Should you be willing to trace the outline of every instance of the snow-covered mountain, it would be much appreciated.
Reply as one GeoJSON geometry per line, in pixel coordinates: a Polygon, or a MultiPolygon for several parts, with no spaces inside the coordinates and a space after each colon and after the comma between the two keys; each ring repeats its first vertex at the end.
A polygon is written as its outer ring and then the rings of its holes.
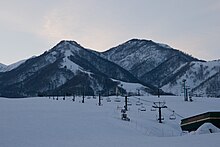
{"type": "Polygon", "coordinates": [[[0,72],[5,72],[10,71],[16,68],[25,62],[27,59],[26,59],[19,61],[15,63],[8,65],[1,64],[0,67],[0,72]]]}
{"type": "Polygon", "coordinates": [[[0,64],[0,72],[1,72],[5,71],[3,70],[8,66],[1,63],[0,64]]]}
{"type": "Polygon", "coordinates": [[[201,96],[216,97],[220,97],[220,72],[217,73],[209,78],[203,82],[198,86],[192,89],[192,94],[196,95],[197,96],[201,96]]]}
{"type": "MultiPolygon", "coordinates": [[[[119,83],[111,79],[116,79],[121,81],[135,83],[141,83],[134,76],[121,67],[116,64],[105,59],[95,54],[91,51],[82,47],[77,43],[73,41],[62,41],[50,50],[45,52],[41,55],[37,57],[32,58],[28,60],[13,70],[4,73],[0,75],[0,95],[11,97],[12,96],[34,96],[38,94],[54,94],[58,95],[69,94],[80,94],[84,93],[90,95],[94,95],[100,91],[105,94],[110,91],[115,93],[115,90],[119,83]]],[[[145,88],[150,92],[154,91],[149,88],[145,88]]]]}
{"type": "Polygon", "coordinates": [[[176,50],[172,48],[167,45],[156,43],[150,40],[146,40],[132,39],[116,47],[114,47],[100,54],[102,56],[111,61],[119,65],[129,71],[138,78],[143,79],[147,78],[145,75],[160,65],[174,58],[178,58],[178,60],[174,60],[171,64],[175,63],[178,67],[182,64],[192,61],[197,60],[197,59],[183,53],[183,52],[176,50]]]}
{"type": "Polygon", "coordinates": [[[146,40],[132,39],[118,46],[112,48],[99,55],[119,65],[127,70],[133,74],[137,78],[141,81],[147,84],[157,87],[161,88],[164,92],[173,94],[177,95],[181,95],[182,89],[182,80],[186,79],[189,87],[191,88],[192,94],[203,96],[219,96],[219,92],[220,83],[215,81],[219,81],[219,71],[220,61],[214,61],[206,62],[195,58],[191,56],[164,44],[154,42],[150,40],[146,40]]]}
{"type": "Polygon", "coordinates": [[[162,88],[164,91],[172,93],[176,95],[180,95],[182,93],[183,89],[183,81],[185,78],[187,88],[189,88],[189,93],[190,91],[192,95],[203,96],[220,96],[219,89],[220,91],[220,80],[219,76],[220,72],[220,60],[216,60],[216,61],[203,62],[199,62],[197,61],[191,62],[182,66],[174,72],[171,80],[165,85],[162,88]]]}
{"type": "Polygon", "coordinates": [[[150,40],[146,40],[132,39],[118,46],[112,48],[104,52],[97,52],[83,47],[75,41],[62,41],[48,51],[45,51],[42,55],[25,60],[9,66],[1,64],[0,67],[0,96],[34,96],[38,94],[54,94],[63,95],[64,93],[69,94],[80,94],[84,93],[90,95],[94,95],[101,91],[104,94],[115,94],[116,89],[124,93],[131,91],[137,91],[137,86],[142,88],[146,92],[152,94],[158,94],[158,87],[161,89],[160,94],[170,94],[181,95],[182,89],[182,83],[183,79],[186,79],[187,88],[191,94],[202,96],[220,96],[219,91],[220,83],[219,76],[220,62],[219,60],[206,62],[195,58],[191,56],[164,44],[154,42],[150,40]],[[128,89],[120,86],[124,83],[125,86],[128,83],[133,83],[129,85],[135,90],[128,89]]]}

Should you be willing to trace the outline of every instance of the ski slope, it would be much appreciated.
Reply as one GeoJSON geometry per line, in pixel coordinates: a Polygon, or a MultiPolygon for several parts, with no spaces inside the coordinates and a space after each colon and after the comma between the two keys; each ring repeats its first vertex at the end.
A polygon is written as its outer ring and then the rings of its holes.
{"type": "Polygon", "coordinates": [[[83,97],[77,97],[74,103],[71,97],[67,97],[64,101],[60,96],[59,100],[54,100],[51,98],[34,98],[14,99],[0,98],[0,147],[71,147],[75,146],[88,147],[132,147],[136,146],[141,147],[156,147],[160,146],[167,147],[184,147],[188,146],[211,147],[219,147],[219,141],[220,133],[205,134],[191,133],[182,133],[180,126],[180,121],[182,117],[186,117],[209,111],[220,111],[220,99],[208,98],[193,98],[194,102],[184,102],[182,97],[163,97],[159,98],[152,96],[129,97],[129,101],[132,105],[128,107],[128,116],[131,120],[130,122],[121,120],[121,109],[124,105],[124,97],[118,97],[122,102],[114,102],[117,98],[114,96],[110,97],[111,102],[106,101],[107,97],[103,97],[102,106],[98,106],[98,98],[88,97],[85,98],[85,103],[81,103],[83,97]],[[162,114],[164,118],[162,125],[157,121],[158,111],[152,111],[152,102],[159,102],[157,101],[165,102],[168,108],[162,109],[162,114]],[[173,109],[175,111],[176,120],[170,120],[169,117],[172,113],[173,109]],[[139,106],[135,105],[139,101],[144,104],[139,106]],[[146,108],[146,111],[140,111],[141,106],[146,108]]]}

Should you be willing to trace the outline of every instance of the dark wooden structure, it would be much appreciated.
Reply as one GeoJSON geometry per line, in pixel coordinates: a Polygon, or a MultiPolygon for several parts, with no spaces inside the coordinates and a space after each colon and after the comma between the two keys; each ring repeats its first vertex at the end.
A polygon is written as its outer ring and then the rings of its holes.
{"type": "Polygon", "coordinates": [[[211,123],[217,127],[220,128],[220,112],[208,112],[194,116],[186,118],[181,120],[181,127],[183,131],[193,131],[197,130],[200,126],[207,122],[211,123]]]}

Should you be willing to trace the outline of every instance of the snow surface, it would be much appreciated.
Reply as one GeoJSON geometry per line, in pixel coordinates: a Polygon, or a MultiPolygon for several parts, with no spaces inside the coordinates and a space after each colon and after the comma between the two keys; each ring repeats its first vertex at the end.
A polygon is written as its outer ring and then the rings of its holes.
{"type": "Polygon", "coordinates": [[[98,100],[91,97],[85,97],[85,104],[81,103],[82,97],[76,97],[76,101],[74,103],[69,96],[64,102],[60,96],[60,100],[56,100],[45,98],[5,99],[7,98],[0,98],[0,146],[5,147],[71,147],[75,146],[90,147],[123,147],[121,146],[132,147],[136,146],[141,147],[147,147],[145,146],[156,147],[160,146],[167,147],[184,147],[188,146],[211,147],[219,147],[219,141],[220,133],[204,134],[201,135],[183,134],[179,124],[182,117],[185,117],[208,111],[220,110],[220,99],[202,98],[193,98],[194,102],[184,102],[182,97],[163,97],[159,98],[152,96],[143,96],[139,97],[129,97],[129,101],[133,104],[129,106],[128,117],[132,120],[129,122],[120,120],[120,111],[124,104],[124,98],[120,97],[121,102],[115,102],[116,97],[109,97],[112,102],[107,102],[105,96],[102,101],[102,106],[97,106],[98,100]],[[161,111],[165,119],[161,125],[156,119],[157,111],[150,111],[153,101],[165,101],[168,108],[161,111]],[[135,105],[138,99],[140,99],[147,111],[138,111],[139,106],[135,105]],[[177,119],[175,120],[168,120],[169,116],[174,109],[177,119]]]}
{"type": "Polygon", "coordinates": [[[139,83],[130,83],[117,80],[113,79],[112,80],[120,83],[119,84],[118,86],[119,86],[126,90],[126,92],[137,93],[138,91],[136,90],[140,90],[140,94],[143,95],[147,95],[145,94],[149,95],[151,95],[144,90],[146,87],[147,89],[147,87],[139,83]]]}
{"type": "Polygon", "coordinates": [[[79,70],[79,68],[83,69],[68,58],[72,55],[73,55],[71,51],[70,50],[66,50],[68,51],[65,51],[65,58],[64,58],[62,63],[60,64],[62,65],[61,68],[64,68],[65,67],[74,73],[78,70],[79,70]]]}

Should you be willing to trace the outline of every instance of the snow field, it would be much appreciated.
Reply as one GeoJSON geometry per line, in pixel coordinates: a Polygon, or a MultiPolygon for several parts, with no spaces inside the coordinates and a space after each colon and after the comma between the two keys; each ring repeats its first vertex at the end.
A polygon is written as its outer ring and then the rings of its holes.
{"type": "Polygon", "coordinates": [[[48,146],[59,147],[85,146],[94,147],[115,147],[124,146],[128,147],[141,146],[159,146],[163,145],[165,147],[178,146],[182,147],[184,146],[217,147],[219,141],[220,133],[197,135],[193,135],[189,134],[183,135],[179,125],[181,118],[180,116],[185,117],[208,111],[220,110],[220,99],[194,98],[194,102],[184,102],[182,97],[165,97],[159,98],[152,96],[142,96],[142,97],[129,97],[129,101],[133,104],[128,107],[128,117],[132,120],[129,122],[120,120],[121,115],[120,110],[124,105],[124,98],[119,96],[120,102],[115,102],[116,97],[110,97],[111,102],[107,102],[105,96],[102,101],[102,106],[98,106],[98,99],[89,98],[85,97],[85,104],[81,103],[82,97],[77,97],[75,102],[72,101],[70,97],[65,100],[54,100],[46,98],[36,98],[12,99],[0,98],[0,146],[5,147],[50,147],[48,146]],[[168,108],[166,109],[162,109],[162,115],[164,116],[164,120],[162,124],[159,124],[156,118],[158,111],[151,111],[152,103],[154,101],[165,101],[168,108]],[[169,115],[171,114],[171,110],[175,110],[177,120],[169,120],[169,115]],[[141,107],[136,105],[139,98],[146,110],[146,111],[137,110],[141,107]]]}

